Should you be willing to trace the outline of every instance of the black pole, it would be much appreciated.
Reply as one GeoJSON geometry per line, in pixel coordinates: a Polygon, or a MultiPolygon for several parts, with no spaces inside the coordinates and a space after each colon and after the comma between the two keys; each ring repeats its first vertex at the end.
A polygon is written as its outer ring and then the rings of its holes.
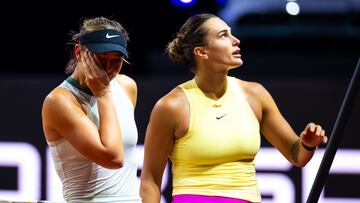
{"type": "Polygon", "coordinates": [[[339,145],[345,128],[348,120],[351,109],[356,98],[356,94],[359,86],[359,81],[360,57],[354,72],[343,102],[336,121],[332,132],[325,152],[315,179],[308,197],[307,203],[314,203],[318,202],[318,199],[325,182],[335,155],[339,145]]]}

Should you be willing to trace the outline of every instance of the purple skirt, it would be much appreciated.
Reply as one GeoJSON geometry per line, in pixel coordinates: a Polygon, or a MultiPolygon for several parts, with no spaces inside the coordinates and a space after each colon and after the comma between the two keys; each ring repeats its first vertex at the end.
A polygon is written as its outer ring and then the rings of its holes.
{"type": "Polygon", "coordinates": [[[251,202],[244,200],[226,197],[214,196],[195,195],[189,194],[181,194],[179,195],[174,195],[173,198],[172,203],[251,203],[251,202]]]}

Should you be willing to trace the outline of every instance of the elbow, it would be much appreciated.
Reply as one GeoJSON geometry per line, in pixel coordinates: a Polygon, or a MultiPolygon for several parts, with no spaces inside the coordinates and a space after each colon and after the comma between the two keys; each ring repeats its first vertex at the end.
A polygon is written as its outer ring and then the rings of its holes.
{"type": "Polygon", "coordinates": [[[103,166],[110,169],[118,169],[123,167],[124,165],[124,154],[123,150],[109,151],[111,150],[107,151],[106,155],[102,156],[105,158],[106,166],[103,166]]]}
{"type": "Polygon", "coordinates": [[[293,165],[297,166],[295,167],[301,167],[299,168],[305,167],[310,160],[304,159],[301,159],[297,160],[293,160],[293,165]]]}
{"type": "Polygon", "coordinates": [[[103,163],[98,163],[102,166],[109,169],[118,169],[123,167],[124,165],[124,157],[119,155],[120,156],[114,157],[110,157],[102,162],[103,163]]]}
{"type": "Polygon", "coordinates": [[[109,167],[107,168],[114,169],[118,169],[123,167],[124,165],[124,158],[123,156],[119,156],[119,157],[114,158],[109,161],[109,167]]]}
{"type": "Polygon", "coordinates": [[[101,165],[106,168],[111,169],[119,169],[123,167],[124,166],[124,162],[122,161],[112,160],[114,161],[112,161],[102,164],[101,165]]]}
{"type": "Polygon", "coordinates": [[[161,194],[160,187],[162,187],[149,179],[144,179],[143,175],[141,178],[140,185],[140,195],[144,203],[147,202],[160,202],[161,194]]]}
{"type": "Polygon", "coordinates": [[[295,163],[294,165],[301,168],[306,166],[307,163],[302,162],[300,163],[295,163]]]}
{"type": "Polygon", "coordinates": [[[124,165],[124,160],[122,159],[115,159],[111,161],[108,168],[111,169],[118,169],[123,167],[124,165]]]}

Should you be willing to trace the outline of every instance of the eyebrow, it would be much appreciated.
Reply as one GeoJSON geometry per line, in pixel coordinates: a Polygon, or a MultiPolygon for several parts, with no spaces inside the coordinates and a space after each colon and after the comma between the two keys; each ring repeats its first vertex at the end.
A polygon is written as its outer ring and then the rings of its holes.
{"type": "Polygon", "coordinates": [[[231,33],[231,30],[227,29],[224,29],[220,31],[216,34],[218,35],[222,35],[221,34],[225,33],[229,34],[227,33],[231,33]]]}

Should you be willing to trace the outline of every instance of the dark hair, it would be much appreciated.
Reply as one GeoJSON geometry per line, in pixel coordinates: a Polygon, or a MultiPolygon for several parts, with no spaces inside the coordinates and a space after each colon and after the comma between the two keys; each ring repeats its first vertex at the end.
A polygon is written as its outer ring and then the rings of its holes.
{"type": "Polygon", "coordinates": [[[167,44],[166,51],[171,59],[175,61],[181,61],[190,67],[192,72],[196,71],[195,70],[195,63],[193,51],[196,46],[203,46],[207,45],[206,36],[208,32],[202,25],[209,19],[217,16],[213,14],[207,13],[201,13],[203,14],[198,14],[188,18],[177,33],[175,38],[167,44]]]}
{"type": "Polygon", "coordinates": [[[67,43],[72,49],[71,53],[70,54],[71,56],[69,61],[67,64],[65,71],[67,73],[72,73],[76,67],[77,63],[73,49],[74,44],[80,43],[79,42],[80,36],[85,35],[83,34],[88,33],[104,29],[114,29],[122,33],[124,37],[125,37],[128,42],[129,38],[129,37],[127,32],[123,26],[118,22],[104,17],[96,17],[94,18],[84,19],[80,28],[79,32],[77,33],[72,32],[72,39],[67,43]]]}

